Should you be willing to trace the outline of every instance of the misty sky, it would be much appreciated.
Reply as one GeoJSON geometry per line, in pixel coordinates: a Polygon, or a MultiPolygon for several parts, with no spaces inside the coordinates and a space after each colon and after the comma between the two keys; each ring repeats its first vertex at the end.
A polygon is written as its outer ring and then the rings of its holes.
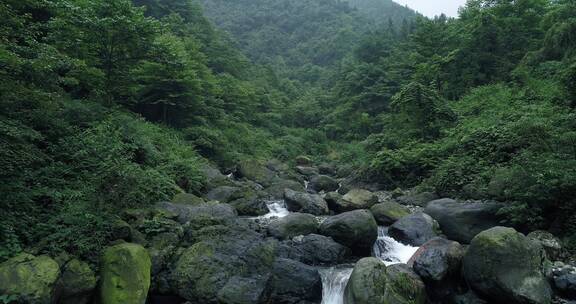
{"type": "Polygon", "coordinates": [[[447,16],[456,17],[457,13],[459,7],[465,4],[466,0],[394,0],[394,1],[403,5],[407,5],[411,8],[429,17],[433,17],[442,13],[446,14],[447,16]]]}

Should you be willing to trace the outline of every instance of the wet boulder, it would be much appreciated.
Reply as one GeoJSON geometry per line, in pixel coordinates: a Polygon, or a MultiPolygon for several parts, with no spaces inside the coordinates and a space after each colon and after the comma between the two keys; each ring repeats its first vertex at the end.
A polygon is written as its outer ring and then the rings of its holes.
{"type": "Polygon", "coordinates": [[[308,265],[317,266],[332,266],[344,263],[346,261],[351,257],[351,250],[347,247],[336,242],[332,238],[315,234],[308,235],[283,242],[279,247],[278,253],[280,257],[287,258],[299,261],[308,265]]]}
{"type": "Polygon", "coordinates": [[[324,191],[325,192],[329,192],[336,191],[339,187],[339,185],[338,181],[331,177],[326,175],[319,175],[314,177],[310,180],[309,187],[310,188],[318,192],[324,191]]]}
{"type": "Polygon", "coordinates": [[[459,275],[462,261],[464,254],[464,248],[457,242],[438,237],[436,237],[427,242],[420,247],[413,256],[410,261],[409,264],[413,265],[413,269],[419,276],[425,280],[438,282],[446,279],[451,276],[459,275]]]}
{"type": "Polygon", "coordinates": [[[356,210],[329,217],[320,226],[320,234],[331,237],[337,242],[346,246],[352,249],[354,253],[361,255],[370,253],[375,242],[378,236],[378,227],[376,222],[370,211],[364,210],[356,210]]]}
{"type": "Polygon", "coordinates": [[[272,274],[272,303],[287,304],[294,304],[301,303],[305,301],[316,302],[320,302],[322,295],[322,284],[320,275],[317,269],[314,267],[306,265],[300,262],[288,259],[278,258],[274,264],[272,274]]]}
{"type": "Polygon", "coordinates": [[[271,222],[268,227],[268,231],[269,235],[282,240],[289,239],[295,237],[295,236],[312,234],[317,232],[319,224],[315,216],[309,214],[299,213],[292,213],[284,217],[279,219],[271,222]]]}
{"type": "Polygon", "coordinates": [[[210,219],[211,220],[221,222],[233,219],[237,216],[236,210],[228,204],[210,203],[205,203],[200,205],[194,206],[185,205],[166,202],[161,202],[156,204],[156,208],[174,213],[178,221],[183,224],[193,221],[206,220],[210,219]]]}
{"type": "Polygon", "coordinates": [[[420,246],[437,236],[437,223],[428,215],[422,212],[418,212],[402,218],[389,227],[388,234],[399,242],[414,246],[420,246]]]}
{"type": "Polygon", "coordinates": [[[467,244],[479,233],[483,231],[499,225],[501,219],[497,214],[503,205],[496,202],[461,202],[450,199],[441,199],[432,201],[426,206],[425,212],[434,218],[439,224],[442,231],[449,239],[457,241],[461,243],[467,244]]]}
{"type": "Polygon", "coordinates": [[[53,303],[55,295],[54,290],[58,279],[60,275],[60,271],[58,263],[48,256],[35,256],[28,254],[21,254],[0,264],[0,295],[4,295],[9,297],[18,303],[43,304],[49,304],[53,303]]]}
{"type": "Polygon", "coordinates": [[[356,264],[346,287],[344,295],[344,304],[385,304],[387,279],[386,275],[387,271],[385,264],[377,258],[371,257],[360,259],[356,264]]]}
{"type": "Polygon", "coordinates": [[[400,219],[409,215],[411,211],[406,207],[401,205],[395,202],[389,201],[385,201],[375,205],[370,208],[370,209],[379,225],[387,226],[391,225],[400,219]]]}
{"type": "Polygon", "coordinates": [[[534,242],[512,228],[500,227],[495,227],[480,233],[474,237],[463,259],[463,274],[470,287],[483,297],[497,303],[524,304],[547,304],[551,302],[551,289],[546,278],[542,272],[544,259],[543,249],[538,243],[534,242]]]}
{"type": "MultiPolygon", "coordinates": [[[[246,194],[240,187],[228,186],[221,186],[213,189],[206,194],[206,198],[211,201],[217,201],[223,203],[227,203],[234,200],[241,198],[246,194]]],[[[176,203],[178,202],[173,202],[176,203]]]]}
{"type": "Polygon", "coordinates": [[[569,265],[562,265],[559,267],[555,267],[552,271],[552,280],[556,289],[559,293],[561,295],[572,300],[576,300],[576,267],[569,265]]]}
{"type": "Polygon", "coordinates": [[[76,259],[74,259],[65,264],[59,283],[60,295],[59,304],[85,304],[92,303],[93,293],[97,283],[97,279],[94,272],[89,265],[76,259]]]}
{"type": "Polygon", "coordinates": [[[140,245],[129,243],[122,243],[105,249],[101,261],[101,267],[100,300],[102,304],[114,304],[118,303],[135,304],[142,304],[146,302],[148,291],[150,286],[151,260],[147,251],[140,245]]]}
{"type": "Polygon", "coordinates": [[[329,192],[324,195],[324,198],[327,203],[330,210],[336,210],[336,208],[338,208],[337,204],[340,199],[341,201],[342,195],[337,192],[329,192]]]}
{"type": "Polygon", "coordinates": [[[297,192],[290,189],[285,189],[284,196],[285,200],[288,210],[295,212],[307,213],[315,215],[323,215],[328,214],[329,210],[326,202],[320,195],[301,192],[297,192]]]}
{"type": "Polygon", "coordinates": [[[345,194],[341,199],[336,202],[335,211],[340,212],[345,212],[360,209],[369,209],[378,202],[378,197],[370,191],[361,189],[352,189],[345,194]]]}

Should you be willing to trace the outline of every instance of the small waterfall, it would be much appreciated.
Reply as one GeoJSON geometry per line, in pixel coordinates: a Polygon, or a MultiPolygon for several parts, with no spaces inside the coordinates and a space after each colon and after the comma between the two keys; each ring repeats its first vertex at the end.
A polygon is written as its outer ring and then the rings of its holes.
{"type": "Polygon", "coordinates": [[[321,304],[343,304],[344,300],[344,292],[348,281],[352,273],[353,269],[350,265],[345,266],[339,266],[328,268],[322,269],[319,271],[322,279],[322,300],[321,304]]]}
{"type": "Polygon", "coordinates": [[[287,208],[285,202],[282,200],[274,200],[272,201],[267,201],[266,204],[269,211],[267,214],[262,216],[261,218],[267,219],[276,218],[281,218],[286,216],[290,213],[287,208]]]}
{"type": "Polygon", "coordinates": [[[418,247],[414,247],[400,243],[388,235],[388,227],[378,227],[378,238],[373,248],[373,255],[381,259],[387,266],[389,265],[401,263],[407,263],[414,254],[418,249],[418,247]]]}

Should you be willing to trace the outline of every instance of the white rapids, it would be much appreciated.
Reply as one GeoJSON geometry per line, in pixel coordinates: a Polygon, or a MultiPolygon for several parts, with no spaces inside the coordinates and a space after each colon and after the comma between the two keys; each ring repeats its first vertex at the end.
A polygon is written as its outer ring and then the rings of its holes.
{"type": "Polygon", "coordinates": [[[378,258],[380,258],[387,266],[395,264],[403,263],[407,263],[414,254],[419,248],[403,244],[390,237],[387,232],[389,228],[385,227],[378,227],[378,238],[373,248],[373,255],[378,258]]]}
{"type": "Polygon", "coordinates": [[[322,280],[322,300],[321,304],[343,304],[344,300],[343,298],[345,289],[348,281],[352,273],[353,269],[351,265],[345,266],[338,266],[319,270],[322,280]]]}
{"type": "Polygon", "coordinates": [[[282,200],[274,200],[270,201],[267,201],[266,204],[269,211],[270,212],[260,217],[262,218],[267,219],[277,218],[281,218],[286,216],[290,213],[287,208],[285,202],[282,200]]]}

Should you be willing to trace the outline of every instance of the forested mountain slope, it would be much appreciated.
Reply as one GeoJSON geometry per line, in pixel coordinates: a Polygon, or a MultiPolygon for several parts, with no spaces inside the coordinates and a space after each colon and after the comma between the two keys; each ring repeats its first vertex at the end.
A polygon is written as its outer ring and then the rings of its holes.
{"type": "Polygon", "coordinates": [[[336,65],[353,50],[364,34],[381,26],[381,21],[385,19],[385,25],[404,26],[409,28],[409,22],[415,18],[415,13],[390,1],[379,3],[367,1],[357,1],[353,4],[359,6],[358,10],[345,1],[329,0],[315,1],[293,0],[258,0],[254,1],[244,0],[235,1],[217,0],[202,0],[203,6],[207,15],[219,27],[228,32],[246,54],[255,62],[268,64],[278,71],[284,71],[290,78],[313,84],[320,80],[326,81],[330,68],[336,65]],[[365,16],[369,12],[374,13],[374,16],[365,16]]]}

